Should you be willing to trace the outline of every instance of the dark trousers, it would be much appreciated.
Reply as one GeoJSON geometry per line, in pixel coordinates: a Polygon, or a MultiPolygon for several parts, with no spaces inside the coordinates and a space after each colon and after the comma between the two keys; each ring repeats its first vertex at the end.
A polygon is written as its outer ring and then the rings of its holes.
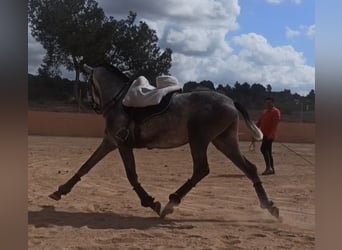
{"type": "Polygon", "coordinates": [[[272,151],[272,147],[273,139],[268,139],[268,138],[264,136],[262,142],[260,149],[263,155],[265,162],[266,166],[266,170],[270,169],[274,169],[273,160],[272,151]]]}

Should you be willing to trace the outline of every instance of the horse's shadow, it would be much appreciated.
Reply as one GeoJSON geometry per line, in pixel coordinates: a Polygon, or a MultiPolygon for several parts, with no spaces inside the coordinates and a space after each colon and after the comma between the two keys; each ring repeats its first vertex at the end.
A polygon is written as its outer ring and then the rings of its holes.
{"type": "MultiPolygon", "coordinates": [[[[33,225],[38,228],[41,227],[51,227],[51,225],[60,226],[71,226],[76,228],[87,227],[93,229],[132,229],[143,230],[155,227],[174,229],[190,229],[194,227],[188,224],[189,223],[203,222],[235,224],[246,223],[260,223],[260,220],[248,220],[244,221],[238,220],[232,220],[200,219],[184,219],[180,220],[166,219],[161,219],[158,217],[143,217],[118,214],[110,212],[80,212],[58,211],[57,212],[53,206],[43,206],[41,211],[28,211],[28,224],[33,225]]],[[[264,223],[274,223],[274,220],[265,220],[264,223]]]]}
{"type": "Polygon", "coordinates": [[[137,229],[142,230],[147,229],[153,227],[173,227],[173,221],[163,220],[157,217],[140,217],[129,215],[122,215],[110,212],[81,212],[59,211],[55,210],[54,206],[43,206],[41,211],[28,211],[28,224],[37,227],[50,227],[51,225],[62,226],[71,226],[76,228],[80,228],[85,226],[89,228],[96,229],[137,229]]]}
{"type": "Polygon", "coordinates": [[[236,179],[242,178],[246,178],[246,175],[242,174],[216,174],[218,175],[213,175],[209,177],[216,178],[238,178],[236,179]]]}

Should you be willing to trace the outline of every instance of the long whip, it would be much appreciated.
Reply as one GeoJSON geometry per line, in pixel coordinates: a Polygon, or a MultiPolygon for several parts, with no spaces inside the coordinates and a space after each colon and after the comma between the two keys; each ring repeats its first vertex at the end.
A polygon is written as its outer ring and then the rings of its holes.
{"type": "Polygon", "coordinates": [[[294,150],[292,149],[288,146],[283,143],[280,143],[281,145],[287,149],[295,154],[299,157],[301,158],[308,163],[313,166],[314,166],[314,163],[307,159],[303,156],[294,150]]]}

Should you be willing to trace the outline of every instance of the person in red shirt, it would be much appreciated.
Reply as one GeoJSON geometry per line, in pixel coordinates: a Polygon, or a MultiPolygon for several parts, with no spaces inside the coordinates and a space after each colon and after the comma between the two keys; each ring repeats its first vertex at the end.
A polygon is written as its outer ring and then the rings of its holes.
{"type": "Polygon", "coordinates": [[[275,107],[274,103],[274,99],[272,97],[265,98],[266,108],[259,119],[257,125],[263,133],[263,138],[262,143],[260,149],[263,155],[266,164],[266,168],[262,175],[268,175],[275,174],[272,152],[272,142],[276,139],[278,123],[279,123],[281,114],[279,109],[275,107]]]}

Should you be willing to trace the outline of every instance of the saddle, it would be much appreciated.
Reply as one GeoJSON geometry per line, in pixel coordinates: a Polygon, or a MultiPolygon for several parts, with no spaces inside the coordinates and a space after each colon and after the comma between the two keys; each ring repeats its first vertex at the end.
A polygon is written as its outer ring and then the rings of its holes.
{"type": "Polygon", "coordinates": [[[182,90],[178,83],[178,81],[175,77],[171,76],[160,76],[156,78],[157,87],[150,85],[148,81],[145,77],[141,76],[134,80],[131,86],[127,92],[122,102],[124,110],[135,123],[140,124],[146,120],[154,116],[162,113],[166,111],[172,97],[174,93],[180,93],[182,90]]]}
{"type": "Polygon", "coordinates": [[[141,76],[134,81],[128,90],[122,102],[123,109],[127,114],[129,118],[129,124],[127,128],[120,129],[116,134],[116,138],[124,143],[131,133],[133,140],[136,146],[140,145],[140,125],[149,119],[157,115],[159,115],[167,111],[173,95],[182,92],[182,88],[180,87],[176,78],[172,76],[161,76],[156,78],[157,88],[149,84],[148,80],[145,77],[141,76]]]}
{"type": "Polygon", "coordinates": [[[167,111],[168,108],[172,98],[175,93],[182,93],[182,92],[181,88],[180,90],[175,90],[166,94],[166,95],[162,97],[161,101],[158,104],[152,105],[145,107],[128,107],[123,105],[123,108],[130,118],[130,120],[133,120],[136,125],[144,123],[147,120],[157,115],[159,115],[167,111]]]}
{"type": "Polygon", "coordinates": [[[127,140],[130,133],[135,147],[139,147],[143,146],[141,139],[141,132],[140,125],[155,116],[160,115],[167,111],[172,99],[173,95],[177,93],[181,93],[183,90],[175,90],[165,95],[161,100],[159,104],[149,106],[145,107],[127,107],[123,105],[123,110],[128,114],[129,118],[129,124],[127,128],[121,130],[116,134],[116,138],[123,142],[127,140]]]}

